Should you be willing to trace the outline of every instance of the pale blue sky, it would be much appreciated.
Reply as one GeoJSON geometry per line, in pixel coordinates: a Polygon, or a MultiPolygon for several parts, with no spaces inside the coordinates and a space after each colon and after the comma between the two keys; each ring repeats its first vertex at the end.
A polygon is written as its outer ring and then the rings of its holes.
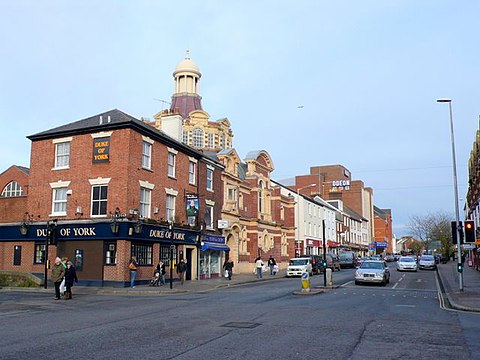
{"type": "Polygon", "coordinates": [[[308,173],[311,165],[342,164],[350,170],[354,178],[373,188],[375,205],[392,210],[395,233],[399,236],[409,233],[404,227],[410,216],[440,211],[454,212],[451,150],[448,105],[435,103],[438,97],[451,97],[453,102],[460,198],[464,199],[467,188],[467,162],[478,125],[480,111],[479,64],[480,55],[478,21],[480,1],[411,0],[341,1],[307,0],[179,1],[44,1],[0,0],[0,119],[2,126],[0,149],[0,173],[13,164],[29,166],[30,142],[26,136],[116,108],[137,117],[151,117],[165,106],[158,99],[169,101],[173,91],[172,71],[189,48],[192,60],[200,66],[202,104],[213,120],[226,117],[232,122],[235,147],[242,158],[251,150],[265,149],[271,155],[275,166],[273,177],[278,180],[308,173]]]}

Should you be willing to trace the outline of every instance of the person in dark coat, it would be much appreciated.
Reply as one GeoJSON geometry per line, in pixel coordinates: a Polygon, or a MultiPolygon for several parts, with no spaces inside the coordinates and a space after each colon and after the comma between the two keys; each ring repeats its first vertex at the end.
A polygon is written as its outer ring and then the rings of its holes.
{"type": "Polygon", "coordinates": [[[75,267],[74,267],[72,262],[68,260],[67,264],[67,268],[65,270],[65,282],[66,290],[65,299],[67,300],[72,299],[72,293],[71,289],[73,285],[74,282],[78,284],[78,279],[76,273],[75,267]]]}
{"type": "Polygon", "coordinates": [[[52,275],[51,276],[54,283],[55,291],[55,300],[60,300],[60,286],[64,277],[65,273],[64,268],[62,265],[60,257],[56,257],[54,264],[51,271],[52,275]]]}
{"type": "Polygon", "coordinates": [[[233,271],[234,264],[232,260],[229,258],[230,259],[226,259],[224,264],[223,267],[227,272],[228,276],[228,280],[231,280],[233,271]]]}

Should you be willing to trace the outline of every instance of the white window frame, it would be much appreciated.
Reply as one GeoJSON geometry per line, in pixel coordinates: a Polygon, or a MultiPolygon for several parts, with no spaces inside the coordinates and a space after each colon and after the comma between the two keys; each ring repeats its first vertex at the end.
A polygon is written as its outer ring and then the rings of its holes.
{"type": "Polygon", "coordinates": [[[189,184],[194,185],[196,184],[196,176],[197,160],[192,158],[189,158],[189,184]]]}
{"type": "Polygon", "coordinates": [[[208,133],[207,136],[207,142],[208,148],[213,149],[215,146],[214,138],[214,134],[212,133],[208,133]]]}
{"type": "Polygon", "coordinates": [[[205,212],[205,216],[204,218],[206,229],[213,229],[214,227],[214,205],[213,205],[208,202],[206,204],[205,212]],[[207,214],[211,215],[210,216],[210,219],[207,218],[207,214]]]}
{"type": "Polygon", "coordinates": [[[147,141],[145,137],[143,140],[144,140],[142,144],[142,168],[146,169],[151,170],[152,156],[152,152],[153,146],[151,141],[147,141]]]}
{"type": "MultiPolygon", "coordinates": [[[[89,179],[89,182],[91,186],[91,200],[90,205],[91,203],[90,210],[90,216],[93,217],[106,217],[107,215],[107,211],[105,214],[98,214],[94,215],[93,212],[93,188],[96,187],[107,186],[107,197],[104,201],[107,202],[107,210],[108,212],[108,185],[111,179],[112,178],[106,178],[98,177],[100,178],[93,179],[89,179]]],[[[98,201],[102,201],[104,200],[95,200],[98,201]]]]}
{"type": "Polygon", "coordinates": [[[179,152],[171,148],[168,148],[167,163],[167,173],[168,177],[175,178],[176,168],[176,155],[179,152]]]}
{"type": "Polygon", "coordinates": [[[204,144],[204,133],[203,129],[199,128],[195,128],[192,132],[192,146],[195,148],[203,148],[204,144]]]}
{"type": "Polygon", "coordinates": [[[171,194],[167,194],[166,199],[166,220],[169,221],[174,222],[175,218],[175,210],[176,196],[171,194]]]}
{"type": "Polygon", "coordinates": [[[53,183],[49,183],[52,190],[52,203],[51,212],[50,216],[67,216],[68,200],[68,193],[67,195],[68,187],[71,182],[69,181],[60,181],[53,183]],[[60,205],[61,207],[60,211],[56,210],[60,205]],[[61,195],[61,197],[57,199],[57,195],[61,195]]]}
{"type": "Polygon", "coordinates": [[[209,191],[213,191],[214,189],[213,190],[214,168],[212,167],[207,165],[206,176],[206,189],[209,191]]]}
{"type": "Polygon", "coordinates": [[[71,148],[70,144],[73,138],[69,137],[67,138],[55,139],[51,142],[55,145],[55,152],[54,165],[53,170],[69,169],[70,156],[71,152],[71,148]]]}
{"type": "Polygon", "coordinates": [[[145,187],[141,187],[140,189],[139,208],[139,214],[140,218],[150,218],[151,214],[151,196],[152,190],[145,187]]]}
{"type": "Polygon", "coordinates": [[[18,182],[14,181],[10,181],[4,188],[1,193],[0,197],[5,198],[15,197],[19,197],[23,196],[23,189],[18,182]]]}

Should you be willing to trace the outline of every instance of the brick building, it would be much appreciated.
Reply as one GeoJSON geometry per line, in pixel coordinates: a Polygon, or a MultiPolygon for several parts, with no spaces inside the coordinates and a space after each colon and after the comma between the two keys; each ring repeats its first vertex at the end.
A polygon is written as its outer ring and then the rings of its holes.
{"type": "Polygon", "coordinates": [[[28,189],[25,218],[20,210],[5,223],[1,224],[0,238],[3,256],[0,265],[3,270],[24,271],[41,274],[44,268],[46,251],[50,261],[57,256],[67,256],[74,261],[80,278],[84,284],[123,286],[128,283],[129,275],[127,264],[131,256],[136,256],[139,265],[137,278],[141,283],[151,279],[153,267],[161,258],[170,265],[170,248],[175,246],[174,259],[185,258],[187,262],[187,280],[199,278],[198,266],[201,256],[200,239],[211,241],[225,247],[224,239],[216,228],[223,204],[223,189],[221,179],[223,167],[220,163],[175,140],[148,124],[118,110],[113,110],[27,137],[32,141],[31,165],[27,181],[19,172],[16,181],[28,189]],[[48,227],[56,233],[57,245],[45,248],[48,227]],[[195,215],[187,217],[187,206],[192,202],[196,207],[195,215]],[[20,226],[27,230],[20,234],[20,226]]]}

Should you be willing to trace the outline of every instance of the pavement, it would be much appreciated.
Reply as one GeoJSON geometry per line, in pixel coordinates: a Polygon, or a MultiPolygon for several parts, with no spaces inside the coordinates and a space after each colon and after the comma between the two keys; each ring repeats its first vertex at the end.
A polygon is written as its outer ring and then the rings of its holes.
{"type": "MultiPolygon", "coordinates": [[[[100,294],[162,296],[190,293],[202,293],[218,289],[232,287],[250,283],[258,283],[283,279],[285,278],[285,271],[280,270],[276,275],[270,275],[269,272],[264,273],[262,279],[257,279],[255,274],[233,274],[232,281],[225,278],[219,278],[203,280],[186,281],[183,287],[178,281],[174,281],[171,290],[168,280],[164,286],[156,287],[152,287],[148,285],[138,285],[133,288],[95,287],[75,285],[72,289],[73,294],[100,294]]],[[[450,261],[445,264],[437,264],[437,278],[440,290],[440,299],[442,307],[465,311],[480,313],[480,272],[465,264],[463,275],[463,291],[460,291],[459,278],[456,266],[456,262],[450,261]]],[[[8,287],[0,288],[3,291],[37,291],[53,293],[53,286],[49,284],[48,289],[38,288],[28,288],[8,287]]],[[[311,292],[305,294],[301,289],[301,280],[299,279],[299,289],[293,293],[300,295],[314,295],[329,289],[322,286],[311,286],[311,292]]]]}
{"type": "Polygon", "coordinates": [[[480,272],[471,267],[465,261],[463,272],[463,291],[460,291],[459,278],[459,274],[457,270],[457,265],[456,261],[450,261],[445,264],[437,264],[437,272],[441,293],[446,304],[444,305],[448,308],[472,312],[480,312],[480,272]]]}

